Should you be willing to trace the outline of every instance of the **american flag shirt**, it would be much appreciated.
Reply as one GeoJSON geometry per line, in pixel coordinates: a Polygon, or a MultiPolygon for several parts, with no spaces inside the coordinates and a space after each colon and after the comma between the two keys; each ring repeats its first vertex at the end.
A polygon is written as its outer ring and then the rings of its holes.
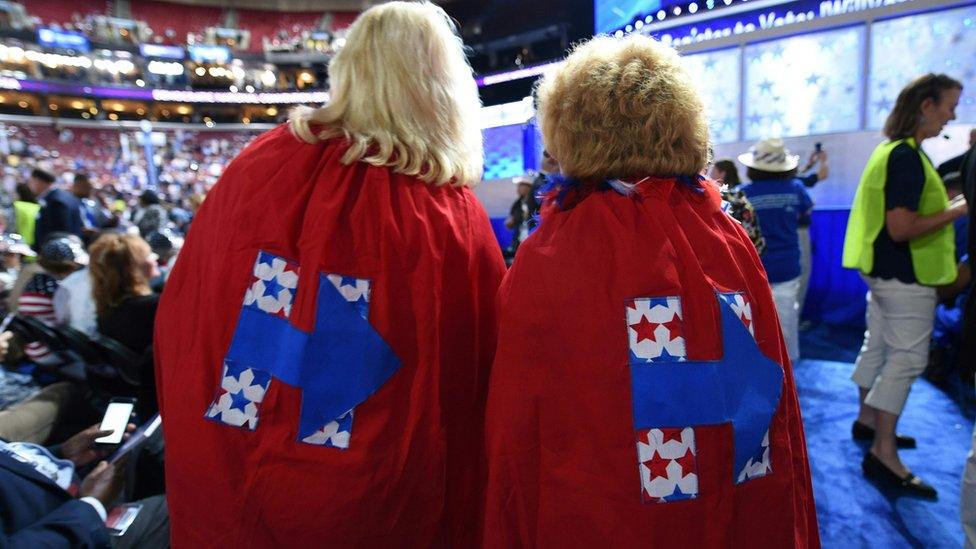
{"type": "MultiPolygon", "coordinates": [[[[48,325],[54,325],[56,321],[53,304],[53,296],[59,285],[59,281],[49,274],[45,273],[38,273],[29,280],[18,300],[17,314],[24,316],[32,316],[37,318],[48,325]]],[[[26,346],[25,351],[29,358],[36,363],[44,363],[56,359],[45,345],[35,342],[31,342],[26,346]]]]}

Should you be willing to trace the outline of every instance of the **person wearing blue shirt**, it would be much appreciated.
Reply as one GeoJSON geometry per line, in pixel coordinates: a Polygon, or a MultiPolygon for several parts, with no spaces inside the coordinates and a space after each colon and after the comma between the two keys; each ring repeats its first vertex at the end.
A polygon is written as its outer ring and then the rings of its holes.
{"type": "Polygon", "coordinates": [[[799,359],[799,346],[798,335],[799,313],[798,297],[801,278],[801,252],[798,230],[801,219],[809,216],[813,207],[813,202],[804,185],[796,176],[798,157],[789,153],[781,138],[760,140],[747,152],[737,158],[748,168],[747,175],[750,181],[739,188],[753,205],[767,248],[761,259],[771,286],[789,356],[793,363],[799,359]]]}

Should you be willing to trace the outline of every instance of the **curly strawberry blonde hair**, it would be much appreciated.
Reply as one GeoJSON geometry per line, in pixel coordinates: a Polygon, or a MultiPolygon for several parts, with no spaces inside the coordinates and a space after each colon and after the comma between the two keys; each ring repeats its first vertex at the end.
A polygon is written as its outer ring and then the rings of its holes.
{"type": "Polygon", "coordinates": [[[128,297],[151,294],[149,282],[143,271],[143,266],[152,252],[147,242],[137,235],[106,233],[99,237],[89,248],[90,262],[89,266],[93,297],[98,317],[104,317],[108,315],[128,297]]]}
{"type": "Polygon", "coordinates": [[[620,179],[649,176],[692,175],[700,173],[708,162],[710,142],[704,108],[696,87],[675,50],[646,36],[631,35],[624,38],[600,36],[576,46],[564,64],[539,82],[536,90],[540,126],[546,148],[558,162],[564,175],[585,180],[620,179]]]}

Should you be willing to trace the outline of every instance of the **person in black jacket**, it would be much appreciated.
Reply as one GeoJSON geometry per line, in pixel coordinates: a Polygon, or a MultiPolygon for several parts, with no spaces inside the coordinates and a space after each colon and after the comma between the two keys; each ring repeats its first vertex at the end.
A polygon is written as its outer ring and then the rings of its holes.
{"type": "Polygon", "coordinates": [[[35,247],[43,244],[49,234],[53,232],[65,232],[83,237],[83,223],[81,213],[81,203],[73,194],[55,185],[55,176],[39,168],[32,171],[27,185],[37,198],[41,206],[35,228],[35,247]]]}

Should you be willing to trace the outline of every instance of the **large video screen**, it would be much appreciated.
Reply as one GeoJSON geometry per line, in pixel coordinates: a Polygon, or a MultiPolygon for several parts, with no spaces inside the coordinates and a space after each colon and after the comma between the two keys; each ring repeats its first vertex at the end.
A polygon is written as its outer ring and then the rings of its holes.
{"type": "Polygon", "coordinates": [[[744,137],[750,141],[773,136],[787,137],[859,130],[862,107],[862,66],[865,26],[858,26],[831,31],[800,35],[746,46],[744,51],[745,73],[744,96],[744,137]]]}
{"type": "Polygon", "coordinates": [[[684,64],[697,84],[706,109],[712,141],[716,143],[736,142],[739,138],[739,116],[741,92],[740,77],[740,50],[736,48],[727,49],[684,56],[684,64]]]}
{"type": "Polygon", "coordinates": [[[632,23],[637,16],[655,13],[657,10],[679,4],[676,0],[594,0],[594,11],[595,33],[609,33],[632,23]]]}
{"type": "Polygon", "coordinates": [[[868,128],[880,128],[891,110],[900,90],[915,78],[928,72],[943,73],[963,82],[964,90],[955,114],[962,123],[976,123],[976,5],[962,8],[898,18],[873,24],[871,34],[871,74],[868,97],[868,128]]]}

